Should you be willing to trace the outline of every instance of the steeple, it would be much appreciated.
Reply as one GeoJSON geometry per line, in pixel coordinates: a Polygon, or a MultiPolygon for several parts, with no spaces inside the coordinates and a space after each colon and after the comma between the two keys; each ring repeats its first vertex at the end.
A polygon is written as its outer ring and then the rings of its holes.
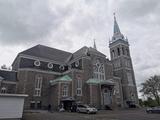
{"type": "Polygon", "coordinates": [[[92,40],[94,40],[94,44],[93,48],[97,50],[96,43],[95,44],[95,39],[92,40]]]}
{"type": "Polygon", "coordinates": [[[126,104],[128,100],[129,101],[132,101],[135,105],[137,104],[138,106],[138,98],[136,86],[135,80],[134,71],[132,64],[132,59],[130,55],[130,52],[129,45],[127,37],[124,37],[124,36],[121,32],[117,23],[116,17],[114,12],[114,23],[112,40],[109,40],[110,55],[112,66],[113,64],[113,74],[121,79],[120,82],[121,83],[120,88],[121,89],[120,92],[121,95],[120,100],[122,102],[118,102],[124,107],[128,107],[130,106],[126,104]]]}
{"type": "Polygon", "coordinates": [[[113,33],[116,34],[121,34],[118,24],[116,19],[115,12],[114,14],[114,29],[113,33]]]}

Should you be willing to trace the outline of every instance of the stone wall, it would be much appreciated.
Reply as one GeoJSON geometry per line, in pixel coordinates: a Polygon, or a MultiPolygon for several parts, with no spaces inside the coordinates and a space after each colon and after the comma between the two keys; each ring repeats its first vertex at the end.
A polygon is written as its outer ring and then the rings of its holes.
{"type": "MultiPolygon", "coordinates": [[[[40,71],[39,72],[24,70],[20,70],[18,73],[18,78],[19,82],[18,84],[18,88],[17,92],[20,93],[26,94],[30,95],[26,98],[25,103],[25,108],[28,109],[30,108],[30,104],[31,102],[35,102],[35,104],[36,104],[36,101],[41,102],[42,109],[46,109],[49,103],[50,89],[49,81],[55,79],[56,76],[57,78],[57,75],[44,73],[40,71]],[[34,95],[35,87],[35,79],[36,75],[38,75],[42,76],[43,79],[41,91],[41,96],[36,96],[34,95]]],[[[38,107],[35,105],[35,109],[36,108],[38,107]]]]}

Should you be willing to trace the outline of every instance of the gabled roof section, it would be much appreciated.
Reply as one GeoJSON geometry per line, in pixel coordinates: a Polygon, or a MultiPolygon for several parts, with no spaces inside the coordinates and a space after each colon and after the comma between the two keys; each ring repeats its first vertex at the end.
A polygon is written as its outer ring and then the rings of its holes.
{"type": "Polygon", "coordinates": [[[73,59],[77,58],[81,56],[85,56],[89,54],[94,54],[99,55],[105,57],[106,57],[104,54],[95,49],[91,47],[89,47],[89,48],[85,46],[83,47],[74,53],[73,54],[73,59]]]}
{"type": "Polygon", "coordinates": [[[99,84],[103,85],[101,84],[111,85],[115,85],[115,84],[112,79],[104,80],[100,80],[93,78],[91,78],[85,82],[88,84],[99,84]]]}
{"type": "Polygon", "coordinates": [[[73,53],[73,59],[77,58],[78,57],[86,55],[88,51],[88,47],[85,46],[81,48],[80,49],[73,53]]]}
{"type": "Polygon", "coordinates": [[[85,82],[88,84],[100,84],[100,80],[92,78],[88,80],[85,82]]]}
{"type": "Polygon", "coordinates": [[[17,72],[13,71],[1,70],[0,71],[0,80],[2,77],[3,80],[16,82],[17,80],[17,72]]]}
{"type": "Polygon", "coordinates": [[[20,53],[19,54],[29,55],[31,56],[43,58],[55,61],[61,62],[65,62],[72,53],[71,53],[64,51],[49,47],[42,45],[37,45],[20,53]]]}
{"type": "Polygon", "coordinates": [[[107,56],[97,50],[91,47],[89,47],[89,52],[92,54],[101,55],[99,56],[105,57],[107,56]]]}
{"type": "Polygon", "coordinates": [[[64,76],[57,78],[56,81],[72,81],[72,80],[68,75],[64,75],[64,76]]]}
{"type": "Polygon", "coordinates": [[[69,75],[65,75],[63,76],[58,78],[54,80],[50,80],[50,84],[53,85],[54,85],[58,82],[68,82],[72,81],[71,77],[67,76],[69,75]]]}

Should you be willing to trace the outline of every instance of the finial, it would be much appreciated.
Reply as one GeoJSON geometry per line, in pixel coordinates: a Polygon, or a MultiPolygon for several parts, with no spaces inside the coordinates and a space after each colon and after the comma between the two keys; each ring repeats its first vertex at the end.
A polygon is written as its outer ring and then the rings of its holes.
{"type": "Polygon", "coordinates": [[[94,44],[93,48],[97,50],[95,41],[96,39],[94,37],[93,42],[94,40],[94,44]]]}
{"type": "Polygon", "coordinates": [[[116,20],[116,13],[114,11],[113,16],[114,14],[114,20],[116,20]]]}
{"type": "Polygon", "coordinates": [[[126,40],[128,43],[128,37],[126,35],[126,40]]]}

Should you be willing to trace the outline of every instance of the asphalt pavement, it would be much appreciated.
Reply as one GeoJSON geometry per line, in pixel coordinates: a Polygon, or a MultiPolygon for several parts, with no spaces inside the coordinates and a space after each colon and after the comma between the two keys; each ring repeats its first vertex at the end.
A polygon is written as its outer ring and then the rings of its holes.
{"type": "Polygon", "coordinates": [[[99,110],[97,114],[89,114],[79,113],[61,112],[51,112],[53,113],[46,111],[29,111],[25,112],[23,116],[23,120],[160,120],[160,114],[147,114],[144,109],[129,109],[127,110],[120,110],[108,111],[106,110],[100,111],[99,110]]]}

